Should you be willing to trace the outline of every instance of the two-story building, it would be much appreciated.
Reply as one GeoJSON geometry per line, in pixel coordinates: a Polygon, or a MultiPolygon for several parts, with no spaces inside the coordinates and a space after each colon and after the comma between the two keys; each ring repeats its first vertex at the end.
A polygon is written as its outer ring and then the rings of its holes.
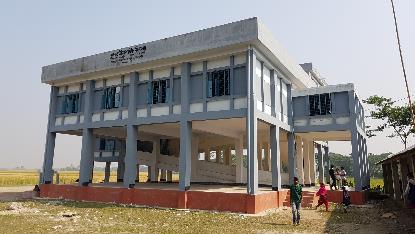
{"type": "Polygon", "coordinates": [[[311,185],[324,180],[324,175],[328,170],[328,148],[325,142],[334,140],[351,141],[356,191],[361,191],[369,185],[366,140],[364,129],[363,109],[352,84],[338,85],[327,85],[310,63],[297,65],[256,17],[236,22],[181,35],[72,60],[43,67],[41,81],[51,86],[50,107],[43,168],[42,183],[43,196],[56,196],[66,194],[68,198],[89,200],[127,202],[172,207],[227,210],[253,213],[281,205],[283,191],[282,186],[290,184],[296,175],[302,184],[311,185]],[[81,136],[79,186],[71,185],[72,195],[68,195],[68,189],[63,192],[62,185],[52,185],[54,149],[57,133],[81,136]],[[158,189],[167,193],[168,188],[175,192],[169,195],[170,203],[163,203],[163,196],[151,202],[141,200],[139,193],[147,191],[137,177],[139,164],[148,166],[149,182],[165,181],[172,182],[172,173],[177,172],[179,176],[178,186],[173,183],[158,184],[158,189]],[[239,197],[230,200],[240,208],[230,208],[226,198],[221,201],[219,191],[213,202],[223,204],[209,207],[200,184],[246,186],[247,193],[235,192],[239,197]],[[105,186],[92,184],[94,161],[106,162],[105,186]],[[96,196],[98,189],[112,189],[118,193],[132,193],[117,199],[102,193],[102,197],[96,196]],[[117,183],[108,183],[111,162],[118,162],[117,183]],[[280,202],[267,202],[270,197],[280,202]]]}

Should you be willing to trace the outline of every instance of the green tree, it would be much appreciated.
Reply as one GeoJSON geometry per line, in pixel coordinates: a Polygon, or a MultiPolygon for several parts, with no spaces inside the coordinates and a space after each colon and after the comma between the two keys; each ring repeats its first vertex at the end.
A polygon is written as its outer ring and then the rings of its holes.
{"type": "Polygon", "coordinates": [[[383,96],[374,95],[362,101],[372,106],[376,109],[370,111],[370,118],[377,120],[381,120],[381,124],[373,127],[369,126],[366,132],[369,138],[370,137],[376,136],[377,133],[382,132],[387,129],[393,129],[392,133],[387,136],[391,138],[399,137],[405,148],[407,147],[407,142],[409,137],[415,133],[414,129],[411,125],[411,109],[407,106],[400,106],[396,104],[396,101],[394,101],[390,98],[383,97],[383,96]]]}

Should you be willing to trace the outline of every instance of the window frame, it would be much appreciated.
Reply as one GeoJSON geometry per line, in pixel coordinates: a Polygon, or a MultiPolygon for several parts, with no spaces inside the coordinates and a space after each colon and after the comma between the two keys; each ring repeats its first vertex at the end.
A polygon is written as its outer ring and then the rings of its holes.
{"type": "Polygon", "coordinates": [[[206,89],[207,87],[206,94],[207,98],[214,98],[230,96],[231,94],[231,87],[230,68],[228,67],[224,68],[212,70],[207,72],[207,81],[206,89]],[[223,72],[223,77],[220,77],[220,76],[222,72],[223,72]]]}

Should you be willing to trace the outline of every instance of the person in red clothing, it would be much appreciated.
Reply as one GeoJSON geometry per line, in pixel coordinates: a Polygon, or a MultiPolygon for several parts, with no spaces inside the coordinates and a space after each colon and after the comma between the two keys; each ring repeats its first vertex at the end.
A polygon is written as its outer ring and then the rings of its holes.
{"type": "Polygon", "coordinates": [[[324,183],[320,183],[320,188],[316,194],[318,197],[319,195],[318,205],[316,206],[316,210],[320,205],[324,204],[326,208],[326,211],[328,211],[329,203],[328,205],[327,195],[327,191],[325,187],[325,185],[324,183]]]}

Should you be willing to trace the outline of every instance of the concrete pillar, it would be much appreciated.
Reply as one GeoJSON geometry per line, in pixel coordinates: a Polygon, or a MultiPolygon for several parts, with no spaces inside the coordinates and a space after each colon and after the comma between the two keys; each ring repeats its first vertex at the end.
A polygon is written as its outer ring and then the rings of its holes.
{"type": "Polygon", "coordinates": [[[289,132],[287,133],[288,147],[288,166],[289,180],[289,184],[293,183],[294,176],[295,178],[297,174],[296,167],[296,162],[295,143],[295,137],[294,133],[289,132]]]}
{"type": "Polygon", "coordinates": [[[329,172],[331,161],[330,163],[329,154],[329,148],[330,147],[326,146],[324,147],[323,148],[324,152],[323,159],[323,163],[324,167],[323,167],[324,172],[327,172],[325,175],[326,181],[330,181],[330,176],[328,172],[328,170],[329,172]]]}
{"type": "Polygon", "coordinates": [[[110,178],[110,174],[111,162],[106,162],[105,169],[104,182],[107,183],[109,182],[110,178]]]}
{"type": "Polygon", "coordinates": [[[147,175],[148,177],[147,182],[151,182],[152,180],[151,176],[152,177],[151,175],[152,173],[151,174],[152,170],[151,166],[147,166],[147,175]]]}
{"type": "Polygon", "coordinates": [[[125,164],[124,159],[126,158],[122,157],[120,161],[118,162],[117,173],[117,182],[123,182],[124,178],[125,164]]]}
{"type": "Polygon", "coordinates": [[[140,182],[140,174],[139,170],[140,166],[137,162],[136,166],[137,170],[135,182],[138,183],[140,182]]]}
{"type": "Polygon", "coordinates": [[[50,131],[51,127],[55,125],[55,117],[57,105],[57,101],[58,87],[52,86],[51,88],[50,95],[49,110],[47,130],[46,137],[46,141],[44,155],[44,159],[43,163],[41,183],[50,184],[53,180],[53,162],[55,145],[56,137],[56,133],[50,131]]]}
{"type": "Polygon", "coordinates": [[[152,156],[152,160],[150,168],[150,175],[151,173],[150,180],[152,182],[158,182],[159,175],[158,160],[159,156],[160,158],[160,139],[155,139],[157,140],[153,140],[153,147],[152,156]]]}
{"type": "Polygon", "coordinates": [[[319,179],[319,183],[324,183],[324,170],[323,159],[322,148],[320,144],[317,144],[317,157],[318,163],[319,179]]]}
{"type": "Polygon", "coordinates": [[[54,152],[56,137],[56,133],[54,132],[48,132],[46,138],[45,150],[44,154],[43,173],[43,178],[42,183],[48,184],[52,183],[53,179],[53,164],[54,152]]]}
{"type": "Polygon", "coordinates": [[[310,176],[311,186],[315,186],[316,182],[316,170],[315,153],[315,147],[314,142],[311,141],[309,144],[309,153],[310,159],[309,157],[310,165],[310,176]]]}
{"type": "Polygon", "coordinates": [[[80,168],[79,185],[86,186],[89,184],[91,177],[91,170],[93,170],[94,155],[93,154],[94,143],[93,130],[88,128],[84,128],[83,130],[82,143],[81,155],[80,168]]]}
{"type": "Polygon", "coordinates": [[[199,138],[196,134],[192,134],[192,138],[191,153],[191,180],[196,181],[198,180],[198,173],[197,175],[198,169],[197,167],[198,161],[199,148],[198,150],[199,143],[199,138]]]}
{"type": "Polygon", "coordinates": [[[303,149],[304,167],[304,184],[308,186],[312,185],[311,184],[310,171],[310,160],[311,156],[309,151],[310,149],[309,144],[310,142],[304,139],[303,142],[303,149]]]}
{"type": "Polygon", "coordinates": [[[236,175],[235,182],[238,183],[242,183],[246,182],[243,179],[243,168],[244,170],[243,163],[243,137],[241,137],[235,140],[236,165],[236,175]]]}
{"type": "Polygon", "coordinates": [[[299,180],[299,184],[304,185],[304,180],[303,161],[303,147],[302,143],[303,141],[301,137],[297,136],[295,140],[296,140],[296,172],[298,173],[296,173],[299,180]]]}
{"type": "Polygon", "coordinates": [[[271,158],[271,163],[272,185],[272,190],[275,191],[280,191],[281,189],[281,172],[280,151],[280,142],[279,129],[276,125],[271,125],[270,128],[270,136],[271,158]]]}
{"type": "Polygon", "coordinates": [[[215,157],[215,162],[219,164],[221,160],[221,148],[219,147],[218,148],[217,147],[215,151],[216,159],[215,157]]]}
{"type": "Polygon", "coordinates": [[[265,171],[271,171],[271,167],[270,152],[270,144],[267,142],[265,142],[261,145],[263,145],[264,152],[263,169],[265,171]]]}
{"type": "Polygon", "coordinates": [[[127,125],[126,129],[127,129],[126,149],[125,160],[125,167],[124,178],[123,182],[125,187],[129,187],[130,188],[134,187],[137,174],[137,148],[138,130],[136,126],[131,125],[127,125]]]}
{"type": "Polygon", "coordinates": [[[255,88],[257,79],[255,74],[256,64],[256,57],[252,48],[247,51],[247,88],[248,92],[247,105],[248,109],[247,110],[246,127],[247,149],[248,154],[247,163],[247,193],[253,195],[258,193],[258,173],[257,142],[257,118],[256,114],[257,110],[256,103],[257,105],[257,95],[261,95],[255,93],[255,88]]]}
{"type": "Polygon", "coordinates": [[[167,176],[166,181],[169,183],[173,182],[172,181],[172,171],[168,170],[167,173],[166,178],[167,176]]]}
{"type": "Polygon", "coordinates": [[[205,161],[210,162],[210,149],[206,149],[208,150],[205,150],[205,161]]]}
{"type": "Polygon", "coordinates": [[[401,199],[402,195],[401,188],[399,181],[401,179],[399,178],[397,162],[398,161],[394,160],[393,159],[391,168],[392,170],[392,174],[393,186],[393,190],[394,198],[397,199],[401,199]]]}
{"type": "Polygon", "coordinates": [[[191,151],[192,145],[192,121],[180,121],[180,147],[179,170],[179,189],[182,191],[186,191],[190,189],[191,167],[192,149],[191,151]]]}
{"type": "Polygon", "coordinates": [[[263,170],[263,144],[262,139],[258,137],[257,144],[257,156],[258,166],[258,170],[263,170]]]}
{"type": "Polygon", "coordinates": [[[352,130],[351,135],[352,153],[354,178],[355,184],[355,190],[360,192],[363,188],[362,173],[362,157],[360,147],[361,147],[360,142],[360,136],[357,131],[353,131],[352,130]]]}
{"type": "Polygon", "coordinates": [[[160,177],[160,181],[165,182],[166,180],[166,176],[167,174],[165,169],[161,169],[160,177]]]}
{"type": "Polygon", "coordinates": [[[226,165],[230,165],[231,153],[231,148],[229,146],[225,146],[224,149],[224,164],[226,165]]]}

